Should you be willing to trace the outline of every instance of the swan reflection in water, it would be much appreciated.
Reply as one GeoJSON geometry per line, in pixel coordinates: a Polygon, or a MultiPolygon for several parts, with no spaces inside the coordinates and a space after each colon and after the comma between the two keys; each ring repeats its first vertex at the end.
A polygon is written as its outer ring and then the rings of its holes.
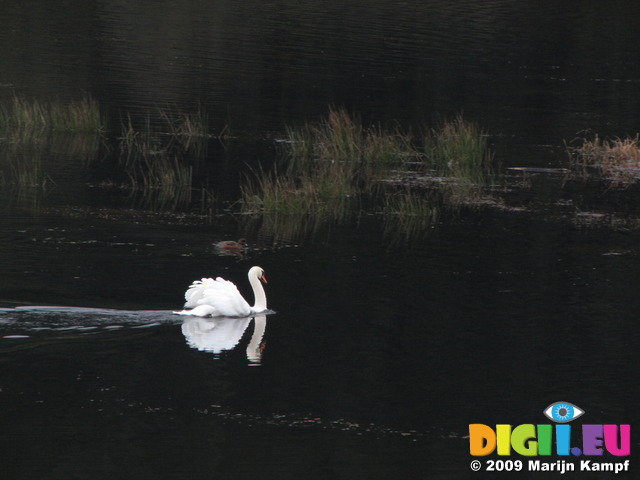
{"type": "Polygon", "coordinates": [[[212,318],[194,317],[187,317],[182,325],[182,331],[189,346],[199,350],[219,354],[225,351],[234,349],[239,344],[252,319],[254,323],[253,333],[246,349],[247,358],[251,363],[260,364],[264,347],[262,340],[266,329],[266,314],[262,313],[251,317],[241,318],[219,317],[212,318]]]}

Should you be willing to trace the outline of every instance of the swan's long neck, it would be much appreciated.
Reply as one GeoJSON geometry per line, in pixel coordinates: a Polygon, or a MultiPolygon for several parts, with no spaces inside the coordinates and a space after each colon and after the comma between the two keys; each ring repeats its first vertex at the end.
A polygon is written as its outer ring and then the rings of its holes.
{"type": "Polygon", "coordinates": [[[254,276],[250,276],[249,281],[254,293],[255,302],[252,308],[255,312],[261,312],[267,310],[267,301],[265,292],[261,282],[258,277],[254,276]]]}

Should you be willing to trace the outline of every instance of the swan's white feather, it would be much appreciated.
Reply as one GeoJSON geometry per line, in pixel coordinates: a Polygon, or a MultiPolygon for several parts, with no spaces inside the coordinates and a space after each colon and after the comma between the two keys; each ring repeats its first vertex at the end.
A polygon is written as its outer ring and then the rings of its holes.
{"type": "Polygon", "coordinates": [[[193,308],[198,305],[198,301],[202,299],[204,291],[208,285],[215,280],[211,278],[202,278],[201,280],[197,280],[192,283],[189,287],[185,293],[185,308],[193,308]]]}
{"type": "Polygon", "coordinates": [[[179,311],[174,311],[173,313],[181,315],[186,315],[200,317],[205,317],[218,316],[216,309],[210,305],[199,305],[192,309],[179,311]]]}
{"type": "Polygon", "coordinates": [[[219,277],[215,279],[209,278],[204,278],[198,281],[194,281],[185,294],[185,308],[192,308],[186,314],[197,316],[218,316],[241,317],[250,315],[252,311],[251,307],[242,296],[238,290],[235,284],[219,277]]]}
{"type": "Polygon", "coordinates": [[[255,303],[253,307],[243,298],[235,284],[222,278],[204,278],[194,281],[189,287],[185,294],[185,301],[184,309],[176,314],[206,317],[215,317],[219,316],[232,317],[246,317],[258,313],[267,311],[267,301],[265,292],[260,281],[267,282],[262,267],[254,266],[248,272],[249,282],[253,290],[255,303]]]}

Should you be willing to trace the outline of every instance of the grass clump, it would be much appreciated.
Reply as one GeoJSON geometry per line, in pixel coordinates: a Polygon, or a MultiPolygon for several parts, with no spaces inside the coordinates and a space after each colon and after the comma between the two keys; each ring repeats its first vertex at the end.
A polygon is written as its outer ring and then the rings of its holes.
{"type": "Polygon", "coordinates": [[[463,183],[483,184],[490,167],[491,155],[488,150],[486,136],[476,124],[465,121],[460,115],[451,120],[444,122],[440,128],[427,130],[424,141],[425,162],[435,170],[437,175],[445,177],[452,177],[463,183]]]}
{"type": "Polygon", "coordinates": [[[127,114],[126,119],[121,119],[121,135],[118,139],[118,147],[120,158],[127,166],[142,159],[165,152],[167,148],[163,143],[158,135],[155,134],[151,126],[151,120],[147,115],[143,127],[135,126],[130,114],[127,114]]]}
{"type": "Polygon", "coordinates": [[[364,128],[359,117],[350,115],[346,110],[331,108],[326,118],[318,124],[307,124],[300,128],[287,128],[287,136],[284,160],[287,164],[286,173],[291,174],[307,173],[318,174],[331,174],[342,173],[353,179],[354,183],[371,180],[383,168],[389,168],[392,164],[397,164],[408,155],[415,155],[409,136],[396,131],[390,132],[378,127],[364,128]],[[327,169],[327,162],[335,166],[327,169]]]}
{"type": "Polygon", "coordinates": [[[409,137],[396,132],[389,133],[380,128],[363,128],[358,117],[352,117],[344,109],[332,109],[320,124],[307,124],[300,128],[287,128],[287,136],[283,158],[283,174],[274,173],[267,175],[262,172],[244,185],[242,202],[245,211],[279,212],[286,214],[313,214],[342,220],[348,217],[348,206],[357,204],[356,199],[363,193],[369,190],[381,173],[395,164],[399,165],[404,158],[415,153],[410,147],[409,137]]]}
{"type": "Polygon", "coordinates": [[[52,129],[58,131],[81,132],[102,132],[104,129],[104,124],[102,119],[98,102],[90,96],[86,96],[81,99],[72,101],[67,104],[54,103],[49,106],[49,119],[52,129]]]}
{"type": "Polygon", "coordinates": [[[628,184],[640,180],[640,133],[633,137],[606,139],[601,139],[597,134],[591,139],[582,138],[582,144],[573,150],[572,161],[575,165],[579,165],[596,168],[608,180],[621,184],[628,184]]]}
{"type": "Polygon", "coordinates": [[[68,103],[53,102],[49,103],[44,103],[35,99],[29,100],[19,96],[14,96],[10,103],[0,106],[0,126],[10,140],[27,139],[36,137],[50,131],[67,132],[101,132],[105,129],[97,101],[91,97],[86,96],[79,100],[73,100],[68,103]]]}
{"type": "Polygon", "coordinates": [[[209,137],[208,116],[200,107],[196,112],[191,113],[169,108],[165,109],[158,109],[157,115],[152,117],[150,113],[134,120],[130,113],[121,118],[120,134],[118,138],[120,155],[130,161],[134,161],[142,157],[171,152],[180,155],[189,155],[200,158],[206,153],[206,145],[209,137]]]}
{"type": "Polygon", "coordinates": [[[208,114],[199,107],[195,112],[186,112],[180,111],[176,112],[169,110],[160,110],[160,117],[165,121],[169,135],[189,137],[209,137],[208,114]]]}
{"type": "Polygon", "coordinates": [[[409,243],[411,239],[418,238],[437,224],[441,214],[441,206],[439,200],[428,192],[407,188],[386,195],[383,200],[384,226],[384,235],[392,246],[397,246],[409,243]]]}
{"type": "MultiPolygon", "coordinates": [[[[427,229],[438,221],[443,203],[458,206],[466,204],[464,199],[458,198],[468,192],[476,197],[489,170],[490,155],[487,150],[486,137],[477,126],[458,117],[436,129],[429,130],[420,149],[415,147],[411,136],[398,130],[389,130],[378,127],[363,127],[361,120],[356,116],[349,115],[346,110],[332,108],[325,119],[317,124],[307,124],[300,128],[288,128],[281,162],[278,167],[279,172],[261,173],[246,180],[242,188],[243,213],[256,213],[298,216],[309,215],[327,220],[347,220],[359,213],[364,203],[383,214],[386,224],[407,232],[427,229]],[[418,189],[408,188],[416,182],[422,182],[418,189]],[[423,175],[415,175],[415,169],[421,170],[423,175]],[[435,191],[435,196],[424,192],[435,191]]],[[[316,229],[318,222],[311,222],[316,229]]]]}

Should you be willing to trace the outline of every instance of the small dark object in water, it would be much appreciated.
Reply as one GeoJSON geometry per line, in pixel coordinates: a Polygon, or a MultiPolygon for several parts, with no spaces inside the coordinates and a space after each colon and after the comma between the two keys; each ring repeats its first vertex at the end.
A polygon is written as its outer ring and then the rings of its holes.
{"type": "Polygon", "coordinates": [[[229,240],[219,242],[214,245],[217,253],[220,255],[236,256],[242,259],[246,258],[245,257],[246,251],[248,247],[246,240],[247,239],[241,238],[237,241],[238,242],[229,240]]]}

